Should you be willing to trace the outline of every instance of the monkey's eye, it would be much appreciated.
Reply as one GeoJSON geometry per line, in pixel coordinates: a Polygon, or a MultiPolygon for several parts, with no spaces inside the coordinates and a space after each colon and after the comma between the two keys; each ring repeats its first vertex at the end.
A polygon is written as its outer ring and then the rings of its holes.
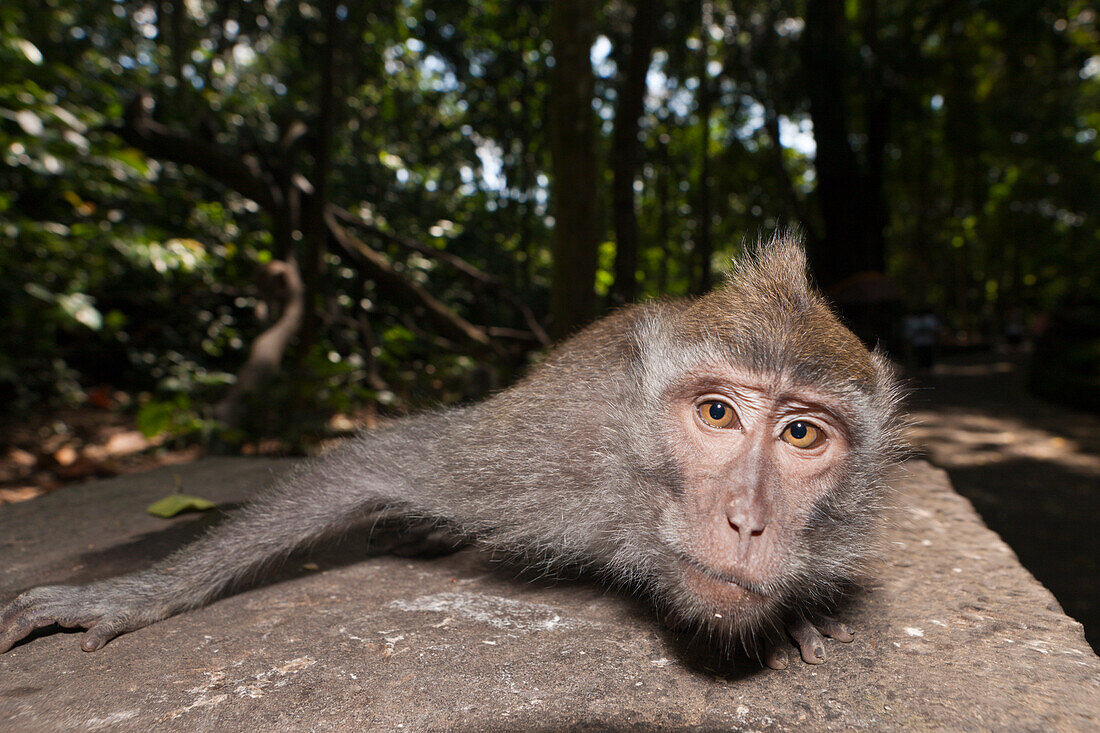
{"type": "Polygon", "coordinates": [[[806,449],[814,447],[819,444],[824,437],[822,431],[812,424],[803,420],[798,420],[787,425],[782,434],[781,439],[794,447],[802,449],[806,449]]]}
{"type": "Polygon", "coordinates": [[[703,422],[712,427],[719,428],[727,428],[734,427],[736,422],[736,414],[732,407],[724,402],[717,400],[712,400],[701,403],[697,408],[698,413],[703,422]]]}

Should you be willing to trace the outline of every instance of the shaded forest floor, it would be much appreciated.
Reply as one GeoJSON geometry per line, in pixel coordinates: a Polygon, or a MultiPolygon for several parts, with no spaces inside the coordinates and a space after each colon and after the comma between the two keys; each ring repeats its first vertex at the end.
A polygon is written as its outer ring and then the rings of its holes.
{"type": "Polygon", "coordinates": [[[1100,652],[1100,416],[1056,406],[1030,396],[1025,389],[1026,357],[1004,350],[943,359],[931,372],[911,375],[912,442],[931,462],[947,471],[956,490],[972,502],[987,524],[1012,546],[1022,563],[1057,597],[1067,613],[1084,624],[1087,638],[1094,649],[1100,652]]]}
{"type": "MultiPolygon", "coordinates": [[[[944,359],[930,372],[911,374],[912,443],[925,457],[948,472],[956,489],[973,503],[987,524],[1011,545],[1024,565],[1053,592],[1067,613],[1083,623],[1091,646],[1100,653],[1100,416],[1077,412],[1033,398],[1024,391],[1025,357],[1016,353],[994,351],[944,359]]],[[[194,460],[202,455],[199,447],[173,448],[145,438],[133,426],[131,415],[92,407],[40,417],[35,423],[3,426],[4,445],[0,449],[0,503],[27,500],[70,483],[194,460]]],[[[249,452],[279,452],[279,446],[254,447],[249,452]]]]}
{"type": "Polygon", "coordinates": [[[64,485],[196,460],[203,454],[198,446],[175,448],[163,445],[159,439],[148,439],[134,426],[134,415],[108,408],[87,406],[31,416],[27,421],[5,421],[0,428],[0,504],[25,501],[57,489],[64,485]]]}

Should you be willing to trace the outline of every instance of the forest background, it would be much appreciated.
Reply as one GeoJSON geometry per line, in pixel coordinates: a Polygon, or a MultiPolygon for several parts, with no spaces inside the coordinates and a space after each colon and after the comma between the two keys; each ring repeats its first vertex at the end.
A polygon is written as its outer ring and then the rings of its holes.
{"type": "MultiPolygon", "coordinates": [[[[640,0],[529,2],[281,2],[277,0],[4,0],[0,13],[0,400],[7,446],[73,432],[64,410],[97,409],[135,421],[147,440],[253,452],[266,436],[292,451],[333,432],[426,405],[472,399],[508,384],[551,343],[611,308],[648,297],[704,293],[744,244],[794,225],[806,238],[816,279],[862,336],[905,358],[904,315],[932,310],[940,320],[942,349],[979,349],[1000,340],[1038,335],[1034,386],[1079,406],[1100,408],[1100,175],[1100,37],[1095,6],[1087,2],[835,0],[790,3],[640,0]]],[[[37,451],[63,468],[87,456],[47,448],[37,451]]]]}

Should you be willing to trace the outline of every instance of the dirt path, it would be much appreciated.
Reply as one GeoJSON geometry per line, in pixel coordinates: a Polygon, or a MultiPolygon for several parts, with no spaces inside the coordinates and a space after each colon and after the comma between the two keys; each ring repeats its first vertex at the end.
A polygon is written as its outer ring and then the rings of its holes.
{"type": "Polygon", "coordinates": [[[1009,352],[992,352],[973,356],[945,359],[930,373],[911,376],[913,390],[910,403],[916,423],[911,432],[912,441],[932,462],[948,471],[955,489],[971,500],[987,524],[1013,547],[1022,563],[1054,593],[1068,614],[1083,623],[1089,643],[1100,653],[1100,417],[1055,406],[1032,397],[1023,389],[1026,359],[1009,352]]]}

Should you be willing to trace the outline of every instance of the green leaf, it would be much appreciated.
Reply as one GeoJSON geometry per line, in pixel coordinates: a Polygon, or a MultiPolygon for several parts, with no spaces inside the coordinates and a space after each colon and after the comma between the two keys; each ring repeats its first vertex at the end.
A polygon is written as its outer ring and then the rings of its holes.
{"type": "Polygon", "coordinates": [[[135,148],[126,148],[119,150],[115,150],[108,153],[108,157],[126,166],[143,177],[149,176],[150,172],[149,164],[144,154],[135,148]]]}
{"type": "Polygon", "coordinates": [[[93,305],[93,299],[85,293],[73,293],[57,296],[57,302],[66,315],[90,329],[94,331],[101,330],[103,323],[102,313],[93,305]]]}
{"type": "Polygon", "coordinates": [[[170,518],[182,513],[190,511],[206,511],[216,508],[215,504],[203,498],[185,494],[172,494],[150,505],[146,510],[149,514],[163,518],[170,518]]]}
{"type": "Polygon", "coordinates": [[[140,408],[136,417],[136,425],[145,437],[150,438],[168,430],[172,425],[173,418],[178,408],[173,402],[149,402],[140,408]]]}

